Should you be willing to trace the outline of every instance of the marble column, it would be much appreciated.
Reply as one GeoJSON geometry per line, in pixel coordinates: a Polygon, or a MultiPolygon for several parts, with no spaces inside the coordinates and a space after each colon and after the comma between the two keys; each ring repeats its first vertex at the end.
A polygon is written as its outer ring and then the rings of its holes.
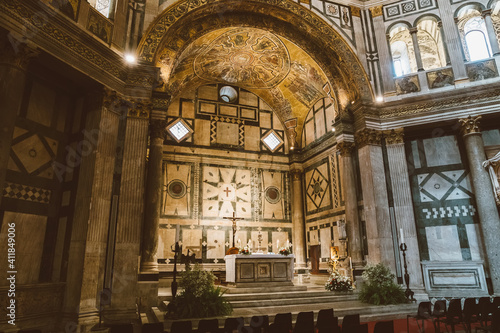
{"type": "MultiPolygon", "coordinates": [[[[410,286],[413,291],[424,291],[419,251],[416,225],[411,194],[407,163],[404,144],[404,133],[402,127],[401,129],[391,130],[384,133],[386,144],[394,206],[394,213],[396,225],[396,233],[398,236],[401,228],[404,233],[404,240],[408,248],[407,257],[408,272],[410,276],[410,286]]],[[[403,263],[402,253],[400,253],[400,262],[403,263]]],[[[401,263],[402,274],[404,274],[404,269],[401,263]]],[[[401,245],[400,239],[396,244],[401,245]]]]}
{"type": "Polygon", "coordinates": [[[450,0],[437,0],[437,2],[441,15],[442,24],[444,33],[443,37],[444,42],[448,49],[452,67],[456,83],[467,82],[469,81],[465,68],[463,53],[462,44],[454,18],[454,12],[455,10],[450,0]]]}
{"type": "Polygon", "coordinates": [[[370,8],[370,10],[373,20],[374,31],[376,42],[378,49],[378,53],[380,61],[380,65],[383,70],[381,72],[382,79],[383,89],[385,95],[396,95],[396,88],[394,80],[393,70],[388,70],[393,68],[393,64],[392,59],[390,48],[386,36],[386,30],[385,23],[383,19],[383,8],[382,5],[370,8]]]}
{"type": "Polygon", "coordinates": [[[105,314],[106,322],[130,322],[130,319],[136,317],[136,307],[138,291],[138,257],[140,256],[141,228],[144,212],[145,179],[149,117],[151,105],[137,100],[128,111],[123,148],[123,158],[121,170],[121,177],[114,249],[111,303],[105,314]]]}
{"type": "Polygon", "coordinates": [[[393,238],[391,229],[385,171],[381,144],[382,132],[372,129],[363,129],[355,133],[355,138],[358,151],[361,179],[368,246],[368,255],[365,257],[368,264],[376,264],[381,262],[390,268],[392,272],[396,272],[393,238]]]}
{"type": "Polygon", "coordinates": [[[492,9],[486,9],[488,10],[483,10],[481,14],[485,21],[485,24],[489,40],[490,46],[491,46],[492,56],[494,56],[500,54],[500,51],[496,33],[493,24],[491,16],[492,9]]]}
{"type": "Polygon", "coordinates": [[[293,249],[295,256],[295,267],[298,269],[304,269],[306,266],[305,243],[305,230],[304,207],[304,203],[302,185],[302,170],[298,169],[294,169],[290,171],[292,182],[292,213],[293,235],[293,249]]]}
{"type": "MultiPolygon", "coordinates": [[[[85,129],[92,137],[91,143],[87,137],[82,139],[82,146],[91,147],[91,152],[82,155],[79,169],[78,184],[69,252],[66,288],[63,309],[65,319],[75,322],[79,325],[93,325],[98,321],[99,307],[99,293],[102,291],[106,258],[106,252],[112,193],[113,178],[115,163],[120,113],[114,109],[117,94],[105,90],[104,94],[97,92],[91,92],[87,95],[85,107],[87,111],[85,129]]],[[[75,167],[72,163],[67,167],[75,167]]]]}
{"type": "Polygon", "coordinates": [[[420,71],[425,71],[423,64],[419,45],[418,41],[418,37],[417,32],[418,34],[418,29],[417,27],[413,27],[409,29],[412,39],[417,66],[417,70],[420,71]]]}
{"type": "Polygon", "coordinates": [[[353,153],[355,146],[354,142],[342,141],[337,144],[337,149],[341,154],[343,170],[342,177],[343,193],[344,191],[345,209],[346,229],[348,240],[348,250],[354,267],[356,268],[364,266],[363,260],[360,224],[358,209],[358,200],[356,186],[355,170],[353,160],[353,153]]]}
{"type": "Polygon", "coordinates": [[[146,196],[145,211],[142,242],[141,269],[141,274],[158,273],[157,257],[158,235],[162,188],[162,172],[163,144],[166,134],[167,120],[151,120],[150,122],[150,136],[149,157],[147,169],[146,196]]]}
{"type": "Polygon", "coordinates": [[[451,63],[448,47],[445,41],[445,35],[443,27],[442,21],[438,21],[438,27],[440,30],[441,39],[441,43],[442,43],[445,56],[446,66],[449,66],[451,63]]]}
{"type": "Polygon", "coordinates": [[[469,116],[468,118],[460,119],[461,129],[464,141],[471,175],[474,194],[482,232],[482,236],[486,253],[486,261],[492,283],[494,294],[500,297],[500,252],[498,249],[498,235],[500,235],[500,220],[498,211],[495,200],[495,195],[492,188],[490,178],[487,170],[482,165],[486,158],[482,136],[480,129],[480,116],[473,117],[469,116]]]}
{"type": "MultiPolygon", "coordinates": [[[[23,43],[18,42],[15,38],[7,33],[1,33],[0,38],[0,99],[2,106],[0,114],[0,191],[3,191],[10,153],[12,139],[16,118],[20,110],[23,99],[26,77],[26,71],[31,59],[39,53],[36,50],[23,43]]],[[[2,196],[0,196],[0,204],[2,200],[2,196]]]]}

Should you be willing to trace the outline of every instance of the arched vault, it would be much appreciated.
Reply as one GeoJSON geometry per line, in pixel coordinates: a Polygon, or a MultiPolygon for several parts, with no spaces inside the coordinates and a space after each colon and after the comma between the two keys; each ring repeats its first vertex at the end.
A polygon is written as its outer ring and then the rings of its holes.
{"type": "Polygon", "coordinates": [[[313,105],[321,98],[331,98],[336,105],[336,109],[341,111],[353,101],[371,102],[373,98],[372,90],[365,72],[356,55],[339,33],[315,14],[290,0],[181,0],[167,9],[155,19],[143,37],[139,46],[139,58],[160,67],[165,90],[174,98],[185,89],[193,89],[206,83],[223,83],[248,89],[267,101],[285,124],[293,124],[293,131],[300,137],[305,117],[313,105]]]}

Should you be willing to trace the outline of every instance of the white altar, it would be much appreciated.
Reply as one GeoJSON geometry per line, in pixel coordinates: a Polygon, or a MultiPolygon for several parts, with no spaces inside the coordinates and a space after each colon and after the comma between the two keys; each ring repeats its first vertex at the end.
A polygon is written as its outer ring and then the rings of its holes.
{"type": "Polygon", "coordinates": [[[277,286],[293,285],[294,265],[294,254],[286,256],[278,254],[253,254],[247,255],[241,254],[225,255],[226,269],[226,282],[234,285],[237,287],[254,287],[277,286]]]}

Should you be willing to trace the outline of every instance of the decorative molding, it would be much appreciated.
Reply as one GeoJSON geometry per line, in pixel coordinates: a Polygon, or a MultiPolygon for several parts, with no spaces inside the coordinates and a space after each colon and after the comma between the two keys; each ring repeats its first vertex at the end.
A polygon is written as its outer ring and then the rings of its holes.
{"type": "Polygon", "coordinates": [[[291,169],[290,174],[293,182],[294,181],[300,181],[302,176],[302,170],[296,169],[292,170],[291,169]]]}
{"type": "Polygon", "coordinates": [[[383,14],[383,6],[375,6],[377,7],[373,7],[369,8],[369,9],[371,13],[372,17],[376,17],[384,15],[383,14]]]}
{"type": "Polygon", "coordinates": [[[403,127],[398,129],[394,129],[382,132],[388,145],[400,144],[404,143],[404,131],[403,127]]]}
{"type": "Polygon", "coordinates": [[[479,134],[481,133],[480,126],[480,122],[481,116],[476,116],[474,117],[470,116],[466,117],[468,118],[464,118],[458,119],[461,126],[461,133],[463,136],[473,134],[479,134]]]}
{"type": "Polygon", "coordinates": [[[355,143],[353,142],[346,141],[342,141],[337,143],[337,151],[339,151],[341,156],[343,157],[347,157],[352,156],[353,151],[355,147],[355,143]]]}
{"type": "Polygon", "coordinates": [[[151,139],[158,138],[165,138],[167,133],[167,121],[165,120],[151,120],[150,123],[150,135],[151,139]]]}
{"type": "Polygon", "coordinates": [[[35,48],[24,43],[20,41],[10,33],[6,34],[2,33],[0,37],[0,64],[7,64],[19,68],[26,71],[28,65],[33,58],[39,55],[40,51],[35,48]]]}
{"type": "Polygon", "coordinates": [[[363,147],[367,145],[381,145],[381,141],[383,134],[382,132],[374,129],[365,128],[357,132],[356,131],[355,138],[356,144],[359,148],[363,147]]]}

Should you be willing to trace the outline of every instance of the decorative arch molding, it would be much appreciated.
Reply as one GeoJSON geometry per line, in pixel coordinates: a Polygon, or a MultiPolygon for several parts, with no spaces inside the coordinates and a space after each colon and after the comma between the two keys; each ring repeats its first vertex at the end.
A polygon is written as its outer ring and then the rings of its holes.
{"type": "Polygon", "coordinates": [[[368,78],[357,56],[340,34],[315,14],[309,10],[290,0],[181,0],[167,9],[155,19],[144,35],[138,47],[138,56],[141,60],[152,63],[156,62],[159,52],[164,47],[177,47],[177,54],[181,53],[184,48],[197,38],[211,31],[225,27],[238,25],[266,29],[295,43],[311,55],[323,69],[337,96],[342,109],[353,101],[358,99],[367,102],[373,102],[373,92],[368,78]]]}

